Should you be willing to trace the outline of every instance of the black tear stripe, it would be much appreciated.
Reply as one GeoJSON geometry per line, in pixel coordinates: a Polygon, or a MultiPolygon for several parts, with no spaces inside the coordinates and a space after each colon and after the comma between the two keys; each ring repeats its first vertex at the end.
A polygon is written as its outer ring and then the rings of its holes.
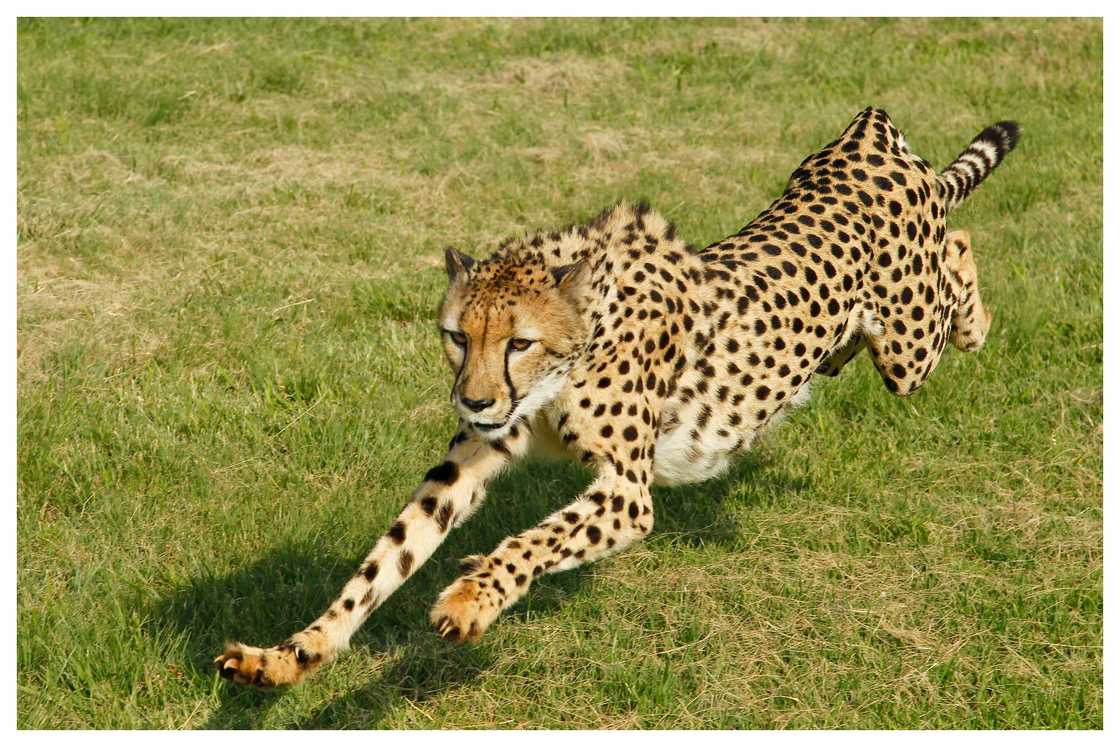
{"type": "Polygon", "coordinates": [[[458,465],[450,461],[446,461],[429,470],[425,475],[424,480],[441,483],[447,485],[453,485],[459,478],[460,471],[458,465]]]}
{"type": "Polygon", "coordinates": [[[463,360],[459,367],[456,371],[449,397],[453,405],[454,404],[455,398],[455,394],[458,389],[461,376],[466,366],[467,360],[467,354],[464,350],[463,360]]]}
{"type": "Polygon", "coordinates": [[[507,348],[504,360],[504,378],[510,393],[510,399],[512,404],[510,412],[512,413],[516,411],[517,406],[520,402],[520,398],[509,374],[509,351],[507,348]]]}

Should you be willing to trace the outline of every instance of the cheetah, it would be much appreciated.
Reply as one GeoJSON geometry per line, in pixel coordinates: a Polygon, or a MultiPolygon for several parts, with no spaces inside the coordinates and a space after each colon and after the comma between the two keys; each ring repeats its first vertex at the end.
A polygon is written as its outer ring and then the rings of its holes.
{"type": "Polygon", "coordinates": [[[535,446],[552,445],[590,468],[594,478],[579,497],[535,526],[464,562],[461,576],[439,595],[429,615],[440,637],[459,642],[476,639],[541,576],[604,558],[649,535],[654,525],[651,485],[693,483],[717,476],[767,428],[807,396],[813,374],[835,376],[865,348],[889,392],[904,396],[918,389],[936,366],[947,343],[969,352],[983,346],[991,319],[980,295],[969,234],[946,231],[946,216],[1015,148],[1020,130],[1012,121],[986,127],[940,174],[913,153],[885,111],[869,108],[857,115],[839,138],[800,163],[780,198],[740,231],[699,251],[686,246],[668,221],[645,205],[618,204],[583,225],[507,240],[484,262],[450,247],[445,253],[449,285],[438,316],[442,344],[454,375],[450,398],[460,423],[443,460],[427,472],[409,502],[319,619],[278,646],[263,648],[234,643],[214,660],[223,678],[265,687],[295,683],[345,650],[354,631],[482,504],[488,481],[535,446]]]}

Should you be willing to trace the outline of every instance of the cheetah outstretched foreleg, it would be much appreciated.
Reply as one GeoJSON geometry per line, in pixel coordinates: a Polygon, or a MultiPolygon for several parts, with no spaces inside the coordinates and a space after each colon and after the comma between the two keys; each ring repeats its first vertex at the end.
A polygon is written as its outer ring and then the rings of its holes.
{"type": "Polygon", "coordinates": [[[571,569],[583,563],[595,561],[620,550],[651,531],[653,523],[652,503],[648,487],[612,478],[598,480],[577,500],[528,531],[505,540],[489,555],[470,558],[465,565],[464,574],[441,593],[431,612],[431,620],[441,637],[458,642],[479,638],[501,612],[524,596],[533,580],[543,574],[571,569]]]}
{"type": "Polygon", "coordinates": [[[214,661],[222,676],[239,684],[269,687],[296,683],[347,648],[351,637],[368,616],[428,559],[452,528],[464,522],[483,499],[486,483],[513,459],[526,452],[530,435],[525,425],[515,426],[504,439],[485,441],[471,431],[462,431],[453,439],[444,461],[429,471],[387,533],[381,537],[333,603],[315,622],[278,646],[260,648],[232,642],[214,661]]]}

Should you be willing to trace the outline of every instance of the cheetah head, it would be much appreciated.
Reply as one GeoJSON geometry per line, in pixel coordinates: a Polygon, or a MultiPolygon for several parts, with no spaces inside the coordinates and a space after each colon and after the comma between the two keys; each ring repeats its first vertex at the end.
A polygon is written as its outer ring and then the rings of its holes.
{"type": "Polygon", "coordinates": [[[482,436],[492,439],[502,438],[517,422],[528,418],[555,397],[562,386],[574,352],[584,341],[584,327],[579,308],[587,263],[580,262],[562,267],[549,267],[538,253],[499,255],[480,263],[450,247],[445,253],[450,284],[442,304],[439,315],[444,348],[455,377],[450,398],[460,417],[482,436]]]}

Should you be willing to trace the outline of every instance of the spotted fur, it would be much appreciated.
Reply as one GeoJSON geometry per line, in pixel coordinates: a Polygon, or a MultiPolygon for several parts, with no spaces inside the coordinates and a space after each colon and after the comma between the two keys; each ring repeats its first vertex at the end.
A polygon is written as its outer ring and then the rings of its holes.
{"type": "Polygon", "coordinates": [[[216,660],[221,674],[239,683],[266,686],[295,682],[345,649],[353,632],[478,506],[492,477],[535,444],[552,444],[593,469],[594,479],[574,502],[492,550],[464,561],[461,577],[440,594],[430,616],[440,635],[456,641],[475,639],[540,576],[608,556],[647,535],[653,527],[652,484],[692,482],[716,476],[766,428],[807,397],[813,374],[836,375],[865,348],[890,391],[903,396],[916,390],[935,368],[948,341],[968,352],[983,346],[991,316],[981,301],[970,239],[965,231],[946,233],[945,218],[1014,147],[1019,129],[1008,121],[988,128],[940,175],[913,153],[884,112],[867,108],[836,140],[800,164],[780,198],[739,232],[698,252],[685,246],[669,222],[645,206],[618,205],[585,224],[508,241],[485,262],[448,250],[449,288],[439,315],[444,344],[454,375],[451,398],[461,423],[444,459],[427,473],[408,504],[321,617],[281,646],[263,649],[233,643],[216,660]]]}

